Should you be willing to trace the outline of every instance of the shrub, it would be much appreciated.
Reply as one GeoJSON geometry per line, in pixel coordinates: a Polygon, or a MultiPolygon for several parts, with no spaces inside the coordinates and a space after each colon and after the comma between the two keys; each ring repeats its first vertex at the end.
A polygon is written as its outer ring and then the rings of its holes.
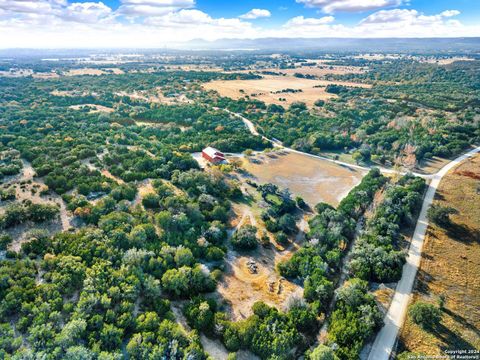
{"type": "Polygon", "coordinates": [[[257,228],[251,225],[245,225],[238,230],[233,236],[231,241],[233,246],[237,249],[245,250],[252,249],[256,248],[258,244],[258,241],[256,236],[257,228]]]}
{"type": "Polygon", "coordinates": [[[416,302],[410,306],[409,310],[409,314],[411,317],[413,322],[418,325],[425,329],[430,329],[439,324],[441,320],[441,312],[438,308],[431,304],[422,302],[416,302]]]}
{"type": "Polygon", "coordinates": [[[283,232],[281,231],[276,234],[275,235],[275,241],[280,244],[285,246],[286,245],[288,244],[288,236],[283,232]]]}
{"type": "Polygon", "coordinates": [[[445,207],[438,205],[432,205],[428,210],[427,215],[428,219],[432,222],[439,226],[444,227],[451,225],[451,222],[450,215],[453,214],[457,213],[457,211],[451,207],[445,207]]]}
{"type": "Polygon", "coordinates": [[[307,358],[310,360],[333,360],[337,359],[332,349],[325,345],[321,344],[315,348],[308,356],[307,358]]]}

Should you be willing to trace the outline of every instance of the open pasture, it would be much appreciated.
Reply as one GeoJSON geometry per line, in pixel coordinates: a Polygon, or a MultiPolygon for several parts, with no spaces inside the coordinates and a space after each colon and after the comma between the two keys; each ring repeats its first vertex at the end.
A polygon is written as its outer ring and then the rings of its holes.
{"type": "Polygon", "coordinates": [[[317,100],[326,100],[337,97],[336,95],[326,92],[325,89],[327,85],[336,84],[351,87],[360,87],[367,88],[372,85],[349,82],[320,80],[314,80],[289,76],[265,76],[264,78],[252,80],[220,80],[207,83],[202,86],[207,90],[215,90],[222,96],[238,99],[248,96],[253,99],[257,99],[268,104],[275,104],[288,106],[293,103],[298,102],[304,102],[311,108],[317,100]]]}
{"type": "Polygon", "coordinates": [[[365,173],[356,169],[338,165],[327,161],[295,153],[291,153],[282,151],[265,154],[258,154],[248,159],[244,160],[243,166],[253,181],[260,183],[273,183],[280,187],[289,189],[294,196],[301,196],[311,207],[320,202],[326,202],[335,206],[347,195],[350,190],[360,182],[365,173]]]}

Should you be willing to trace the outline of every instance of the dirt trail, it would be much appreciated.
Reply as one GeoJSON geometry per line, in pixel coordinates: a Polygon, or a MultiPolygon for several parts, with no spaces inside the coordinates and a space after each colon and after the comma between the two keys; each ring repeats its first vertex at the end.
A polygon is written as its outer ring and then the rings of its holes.
{"type": "MultiPolygon", "coordinates": [[[[202,333],[200,335],[200,339],[203,348],[207,354],[211,356],[215,360],[226,360],[228,356],[229,352],[219,340],[214,340],[209,338],[202,333]]],[[[192,331],[186,320],[185,316],[183,315],[182,308],[186,302],[180,301],[171,301],[171,307],[172,311],[175,317],[176,322],[186,331],[192,331]]]]}
{"type": "Polygon", "coordinates": [[[9,249],[18,252],[24,242],[28,241],[30,233],[35,230],[39,230],[46,231],[50,234],[54,234],[63,231],[68,231],[72,226],[72,217],[68,214],[65,203],[61,197],[55,193],[51,193],[47,195],[41,195],[41,191],[47,188],[42,178],[34,178],[36,173],[31,164],[22,158],[23,167],[21,173],[8,179],[5,184],[15,187],[17,201],[20,202],[27,200],[38,204],[57,204],[59,207],[59,215],[58,220],[49,221],[37,224],[31,222],[27,222],[5,230],[14,240],[9,249]]]}
{"type": "MultiPolygon", "coordinates": [[[[66,231],[71,228],[72,224],[71,223],[72,218],[68,214],[65,203],[59,195],[53,193],[48,196],[57,203],[60,207],[60,219],[63,231],[66,231]]],[[[35,171],[30,163],[26,160],[22,160],[24,165],[23,170],[23,175],[19,181],[33,181],[36,182],[46,188],[46,186],[43,180],[38,178],[34,181],[33,178],[35,174],[35,171]]],[[[49,202],[39,196],[32,195],[29,191],[24,194],[30,194],[30,200],[34,201],[38,201],[40,199],[44,204],[49,202]]]]}
{"type": "Polygon", "coordinates": [[[101,169],[101,170],[94,165],[90,163],[88,159],[84,159],[86,160],[82,160],[82,164],[83,164],[88,167],[90,171],[98,171],[105,177],[115,181],[116,183],[120,185],[124,185],[125,183],[122,179],[112,174],[109,170],[105,169],[101,169]]]}

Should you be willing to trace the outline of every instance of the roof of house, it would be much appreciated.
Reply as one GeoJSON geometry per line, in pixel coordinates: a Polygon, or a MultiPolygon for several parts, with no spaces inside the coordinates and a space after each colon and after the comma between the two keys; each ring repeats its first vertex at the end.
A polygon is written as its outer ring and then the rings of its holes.
{"type": "Polygon", "coordinates": [[[217,157],[223,157],[223,154],[218,150],[212,147],[208,147],[203,150],[203,151],[205,154],[212,158],[217,157]]]}

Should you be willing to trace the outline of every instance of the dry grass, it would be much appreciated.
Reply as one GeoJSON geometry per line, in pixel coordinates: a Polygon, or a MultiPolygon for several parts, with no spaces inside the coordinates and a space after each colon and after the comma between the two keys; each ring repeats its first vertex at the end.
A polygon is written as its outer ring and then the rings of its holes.
{"type": "Polygon", "coordinates": [[[35,73],[31,76],[34,78],[43,79],[48,79],[59,78],[60,76],[60,75],[54,72],[38,72],[40,73],[35,73]]]}
{"type": "Polygon", "coordinates": [[[346,196],[351,189],[359,183],[365,174],[361,171],[318,159],[295,153],[280,152],[256,155],[248,160],[244,160],[243,166],[247,172],[251,174],[251,180],[261,183],[273,183],[282,188],[287,188],[295,195],[301,196],[309,205],[313,206],[320,202],[326,202],[335,206],[346,196]]]}
{"type": "Polygon", "coordinates": [[[446,298],[445,309],[441,326],[435,331],[428,332],[415,325],[408,317],[401,333],[402,347],[408,351],[436,355],[444,354],[444,349],[480,349],[480,195],[477,191],[480,182],[475,178],[480,175],[480,154],[473,159],[467,161],[448,174],[440,184],[435,203],[441,205],[454,207],[459,213],[452,216],[453,225],[448,231],[435,226],[429,227],[424,247],[423,254],[413,298],[413,302],[418,301],[436,302],[442,293],[446,298]]]}
{"type": "Polygon", "coordinates": [[[64,73],[65,76],[72,76],[89,75],[93,75],[97,76],[102,75],[107,73],[100,69],[90,68],[81,68],[79,69],[71,69],[64,73]]]}
{"type": "Polygon", "coordinates": [[[475,59],[466,57],[462,57],[458,56],[460,57],[453,57],[445,59],[428,58],[420,61],[422,62],[440,65],[449,65],[455,62],[460,61],[475,61],[475,59]]]}
{"type": "Polygon", "coordinates": [[[134,100],[139,100],[151,103],[164,104],[170,105],[174,104],[183,103],[191,103],[191,100],[187,98],[184,94],[174,97],[167,97],[162,94],[162,88],[158,88],[151,91],[135,91],[130,93],[124,91],[118,92],[114,95],[121,96],[125,96],[130,98],[134,100]]]}
{"type": "Polygon", "coordinates": [[[437,157],[433,157],[433,158],[423,162],[416,167],[416,171],[417,170],[422,173],[429,174],[433,174],[437,172],[451,161],[448,159],[437,157]]]}
{"type": "Polygon", "coordinates": [[[73,105],[69,106],[70,109],[77,110],[82,110],[86,107],[90,108],[89,112],[92,113],[102,113],[100,112],[110,113],[114,112],[114,109],[105,106],[94,104],[82,104],[80,105],[73,105]]]}
{"type": "Polygon", "coordinates": [[[203,64],[205,65],[197,64],[186,64],[184,65],[167,65],[165,66],[165,70],[170,71],[200,71],[223,72],[223,68],[218,67],[213,65],[203,64]]]}
{"type": "Polygon", "coordinates": [[[222,96],[238,99],[247,96],[254,98],[269,104],[289,105],[295,102],[303,102],[312,107],[317,100],[327,100],[336,97],[336,95],[325,92],[325,87],[330,84],[335,84],[353,87],[359,87],[368,88],[372,85],[349,82],[304,79],[291,76],[265,76],[264,78],[252,80],[220,80],[207,83],[202,86],[207,90],[215,90],[222,96]],[[302,90],[302,92],[292,93],[275,93],[287,89],[302,90]]]}
{"type": "Polygon", "coordinates": [[[388,311],[388,309],[393,298],[395,292],[394,289],[388,287],[384,287],[379,289],[378,289],[373,293],[378,305],[379,305],[381,310],[385,315],[388,311]]]}
{"type": "Polygon", "coordinates": [[[305,75],[311,75],[315,76],[322,77],[326,75],[334,75],[357,74],[361,74],[367,72],[362,68],[354,66],[333,66],[322,64],[317,65],[319,66],[303,66],[292,69],[278,69],[274,68],[270,69],[265,69],[265,71],[279,72],[292,76],[297,73],[305,75]]]}

